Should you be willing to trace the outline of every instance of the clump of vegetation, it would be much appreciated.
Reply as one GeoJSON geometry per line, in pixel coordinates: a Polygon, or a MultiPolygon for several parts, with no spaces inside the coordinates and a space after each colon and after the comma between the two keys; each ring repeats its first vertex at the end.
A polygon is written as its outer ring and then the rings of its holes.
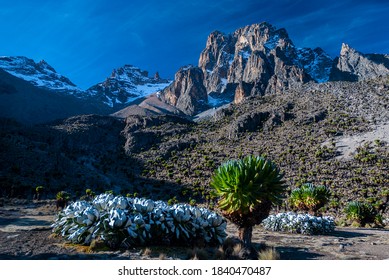
{"type": "Polygon", "coordinates": [[[212,178],[210,184],[213,189],[213,195],[219,198],[218,207],[222,210],[222,214],[239,227],[238,231],[239,238],[246,248],[251,248],[252,231],[254,225],[259,224],[268,216],[273,204],[280,204],[283,193],[286,187],[283,180],[283,176],[277,166],[271,161],[259,156],[247,156],[242,159],[227,161],[218,168],[212,178]]]}
{"type": "Polygon", "coordinates": [[[344,210],[346,217],[349,221],[353,222],[354,225],[363,227],[367,224],[370,223],[375,223],[378,214],[374,208],[370,203],[355,201],[351,201],[353,202],[348,203],[344,210]]]}
{"type": "Polygon", "coordinates": [[[329,189],[322,185],[316,186],[311,183],[307,183],[298,188],[294,189],[291,193],[289,200],[291,207],[295,210],[303,211],[307,211],[312,215],[316,215],[319,209],[323,207],[329,200],[331,194],[329,189]]]}
{"type": "Polygon", "coordinates": [[[61,191],[56,194],[56,203],[57,211],[59,208],[63,209],[65,208],[70,198],[70,194],[65,191],[61,191]]]}
{"type": "Polygon", "coordinates": [[[178,200],[176,196],[175,196],[171,198],[167,201],[168,206],[169,205],[173,205],[179,202],[178,201],[178,200]]]}
{"type": "Polygon", "coordinates": [[[36,200],[40,200],[41,196],[43,192],[44,188],[43,186],[37,186],[35,189],[35,193],[36,191],[35,196],[36,200]]]}
{"type": "Polygon", "coordinates": [[[296,233],[309,235],[322,234],[328,234],[334,231],[335,227],[335,223],[333,218],[328,216],[323,217],[319,217],[313,216],[309,214],[298,214],[290,212],[288,213],[279,213],[276,215],[271,215],[262,222],[263,227],[268,230],[274,231],[278,231],[296,233]]]}
{"type": "Polygon", "coordinates": [[[259,260],[278,260],[280,259],[280,255],[278,251],[274,248],[268,248],[259,252],[258,257],[259,260]]]}
{"type": "Polygon", "coordinates": [[[368,143],[363,146],[357,147],[357,153],[354,157],[354,159],[362,163],[366,163],[373,162],[377,161],[378,157],[375,153],[370,151],[371,147],[370,149],[369,143],[368,143]]]}
{"type": "Polygon", "coordinates": [[[85,194],[86,192],[86,197],[87,195],[88,199],[93,199],[95,196],[96,195],[95,192],[94,192],[90,189],[86,189],[85,194]]]}
{"type": "Polygon", "coordinates": [[[170,245],[194,244],[200,240],[207,245],[221,245],[226,237],[226,221],[218,214],[205,208],[196,207],[185,204],[176,204],[169,206],[165,202],[142,198],[128,198],[121,196],[114,196],[110,194],[100,194],[90,203],[84,200],[72,203],[59,213],[56,220],[52,226],[54,233],[62,236],[69,242],[88,245],[95,239],[104,240],[110,248],[127,247],[141,245],[171,244],[170,245]]]}

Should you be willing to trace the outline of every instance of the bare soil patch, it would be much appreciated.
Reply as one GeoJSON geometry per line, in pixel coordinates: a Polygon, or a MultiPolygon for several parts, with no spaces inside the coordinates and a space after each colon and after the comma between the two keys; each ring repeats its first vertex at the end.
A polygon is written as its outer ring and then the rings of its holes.
{"type": "MultiPolygon", "coordinates": [[[[389,123],[386,123],[375,126],[371,131],[350,136],[345,136],[335,137],[335,146],[339,154],[335,159],[350,160],[356,154],[357,148],[363,146],[364,144],[371,143],[378,140],[387,143],[389,140],[389,123]]],[[[323,144],[329,145],[328,141],[323,144]]]]}

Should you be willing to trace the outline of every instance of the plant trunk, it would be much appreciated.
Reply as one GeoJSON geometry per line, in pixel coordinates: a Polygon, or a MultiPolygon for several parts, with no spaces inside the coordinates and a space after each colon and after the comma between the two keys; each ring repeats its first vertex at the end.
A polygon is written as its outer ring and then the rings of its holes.
{"type": "Polygon", "coordinates": [[[242,242],[244,247],[250,249],[251,249],[252,245],[252,237],[253,227],[251,226],[247,226],[245,227],[240,227],[238,231],[239,231],[239,238],[242,242]]]}
{"type": "Polygon", "coordinates": [[[66,200],[62,199],[57,199],[56,204],[57,211],[60,207],[62,210],[65,208],[66,204],[66,200]]]}

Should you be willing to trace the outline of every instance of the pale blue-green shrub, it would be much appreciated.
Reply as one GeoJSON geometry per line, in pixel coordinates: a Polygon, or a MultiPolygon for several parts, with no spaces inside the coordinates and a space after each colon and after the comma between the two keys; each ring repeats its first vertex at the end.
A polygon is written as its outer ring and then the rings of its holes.
{"type": "Polygon", "coordinates": [[[320,234],[328,234],[334,231],[335,227],[335,223],[333,218],[329,216],[319,217],[313,216],[309,214],[299,214],[291,212],[286,213],[279,213],[275,215],[269,215],[266,219],[262,221],[262,225],[265,229],[273,231],[278,231],[295,233],[311,235],[320,234]]]}
{"type": "Polygon", "coordinates": [[[190,244],[201,239],[207,244],[221,245],[226,237],[226,220],[216,213],[205,208],[197,207],[186,204],[176,204],[169,206],[166,202],[142,198],[127,198],[110,194],[100,194],[92,202],[78,201],[71,204],[59,213],[52,227],[54,232],[61,235],[67,240],[74,243],[89,244],[93,239],[98,238],[105,240],[115,238],[122,242],[133,245],[157,244],[163,242],[173,244],[190,244]]]}

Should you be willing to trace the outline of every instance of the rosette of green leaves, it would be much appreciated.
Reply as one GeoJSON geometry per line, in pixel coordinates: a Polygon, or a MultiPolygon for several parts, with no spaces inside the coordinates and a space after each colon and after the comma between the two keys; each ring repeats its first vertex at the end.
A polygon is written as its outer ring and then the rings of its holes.
{"type": "Polygon", "coordinates": [[[328,188],[322,185],[316,186],[311,183],[307,183],[298,188],[294,189],[291,193],[289,200],[290,205],[294,209],[302,211],[307,211],[312,214],[315,215],[319,209],[325,205],[328,201],[330,196],[330,192],[328,188]]]}
{"type": "Polygon", "coordinates": [[[282,198],[281,194],[284,192],[285,188],[282,178],[283,177],[274,163],[262,157],[254,156],[248,156],[240,160],[234,160],[228,161],[219,167],[212,178],[211,185],[214,189],[214,195],[220,197],[219,204],[220,209],[228,213],[232,213],[237,212],[246,214],[252,211],[257,205],[268,201],[274,204],[279,204],[282,198]]]}
{"type": "Polygon", "coordinates": [[[370,204],[357,201],[352,201],[347,204],[344,210],[346,214],[347,219],[358,223],[362,226],[365,226],[366,223],[374,223],[377,215],[377,213],[373,206],[370,204]]]}
{"type": "Polygon", "coordinates": [[[212,178],[210,184],[213,189],[212,195],[219,197],[218,205],[225,217],[238,226],[238,235],[246,248],[252,248],[252,236],[253,226],[261,223],[269,214],[273,204],[280,204],[285,187],[284,181],[282,180],[283,176],[275,163],[262,157],[249,155],[239,160],[227,161],[218,168],[212,178]]]}

